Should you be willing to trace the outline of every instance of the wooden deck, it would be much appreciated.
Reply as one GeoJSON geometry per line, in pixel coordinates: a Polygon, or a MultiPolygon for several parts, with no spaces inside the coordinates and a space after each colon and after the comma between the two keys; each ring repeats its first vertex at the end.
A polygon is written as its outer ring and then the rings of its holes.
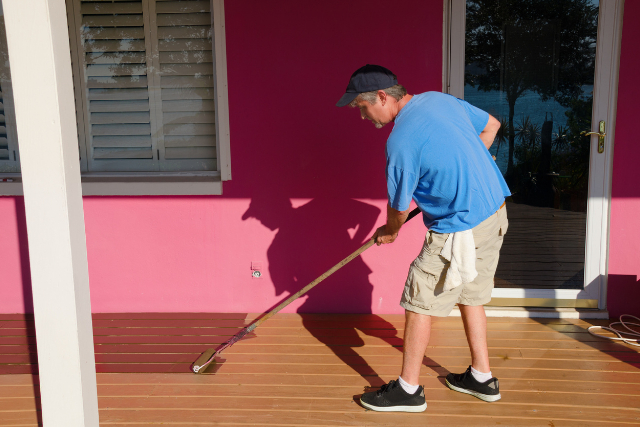
{"type": "MultiPolygon", "coordinates": [[[[224,341],[254,316],[245,314],[173,314],[94,314],[96,360],[101,425],[136,426],[201,426],[205,425],[308,426],[604,426],[640,425],[640,353],[634,348],[593,337],[586,332],[587,326],[608,322],[579,320],[500,318],[489,319],[489,340],[492,371],[500,380],[502,401],[488,404],[473,397],[451,391],[443,384],[446,373],[465,371],[470,359],[460,318],[436,319],[422,374],[428,405],[427,411],[421,414],[379,413],[364,410],[357,402],[362,391],[397,377],[401,362],[403,315],[313,315],[279,314],[260,327],[252,338],[241,341],[226,351],[212,375],[193,375],[188,368],[202,350],[224,341]]],[[[38,382],[33,322],[20,315],[0,315],[0,426],[37,426],[39,418],[38,382]]]]}

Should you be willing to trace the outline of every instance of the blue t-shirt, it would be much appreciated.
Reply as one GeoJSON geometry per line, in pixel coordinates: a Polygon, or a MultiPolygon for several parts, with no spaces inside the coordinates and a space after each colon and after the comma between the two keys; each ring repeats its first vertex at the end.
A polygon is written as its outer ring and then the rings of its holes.
{"type": "Polygon", "coordinates": [[[394,127],[387,141],[386,149],[387,163],[386,170],[389,205],[399,211],[408,210],[412,197],[422,212],[425,225],[430,229],[443,234],[471,229],[496,212],[511,193],[498,168],[479,136],[487,124],[489,117],[488,113],[452,96],[436,92],[428,92],[415,96],[402,108],[396,117],[394,127]]]}

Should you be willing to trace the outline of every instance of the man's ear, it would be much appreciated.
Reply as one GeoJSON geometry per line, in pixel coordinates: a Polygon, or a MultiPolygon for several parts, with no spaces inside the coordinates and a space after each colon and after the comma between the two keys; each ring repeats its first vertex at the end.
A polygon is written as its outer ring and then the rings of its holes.
{"type": "Polygon", "coordinates": [[[384,106],[386,104],[387,96],[386,92],[385,92],[382,90],[378,90],[378,91],[377,95],[380,100],[382,106],[384,106]]]}

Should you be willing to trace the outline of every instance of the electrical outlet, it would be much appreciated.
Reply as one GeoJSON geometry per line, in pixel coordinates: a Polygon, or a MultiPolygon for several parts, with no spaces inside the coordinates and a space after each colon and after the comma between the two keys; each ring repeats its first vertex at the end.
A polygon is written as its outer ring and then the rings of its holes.
{"type": "Polygon", "coordinates": [[[254,262],[256,261],[252,262],[251,261],[252,278],[257,279],[261,278],[262,276],[261,269],[262,271],[262,262],[254,262]]]}

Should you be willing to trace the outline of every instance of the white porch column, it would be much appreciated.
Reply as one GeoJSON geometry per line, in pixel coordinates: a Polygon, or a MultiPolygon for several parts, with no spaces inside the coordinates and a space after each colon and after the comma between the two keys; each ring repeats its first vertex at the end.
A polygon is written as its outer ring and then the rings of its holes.
{"type": "Polygon", "coordinates": [[[46,427],[98,426],[98,408],[88,274],[73,85],[65,0],[3,0],[21,160],[35,317],[43,421],[46,427]]]}

